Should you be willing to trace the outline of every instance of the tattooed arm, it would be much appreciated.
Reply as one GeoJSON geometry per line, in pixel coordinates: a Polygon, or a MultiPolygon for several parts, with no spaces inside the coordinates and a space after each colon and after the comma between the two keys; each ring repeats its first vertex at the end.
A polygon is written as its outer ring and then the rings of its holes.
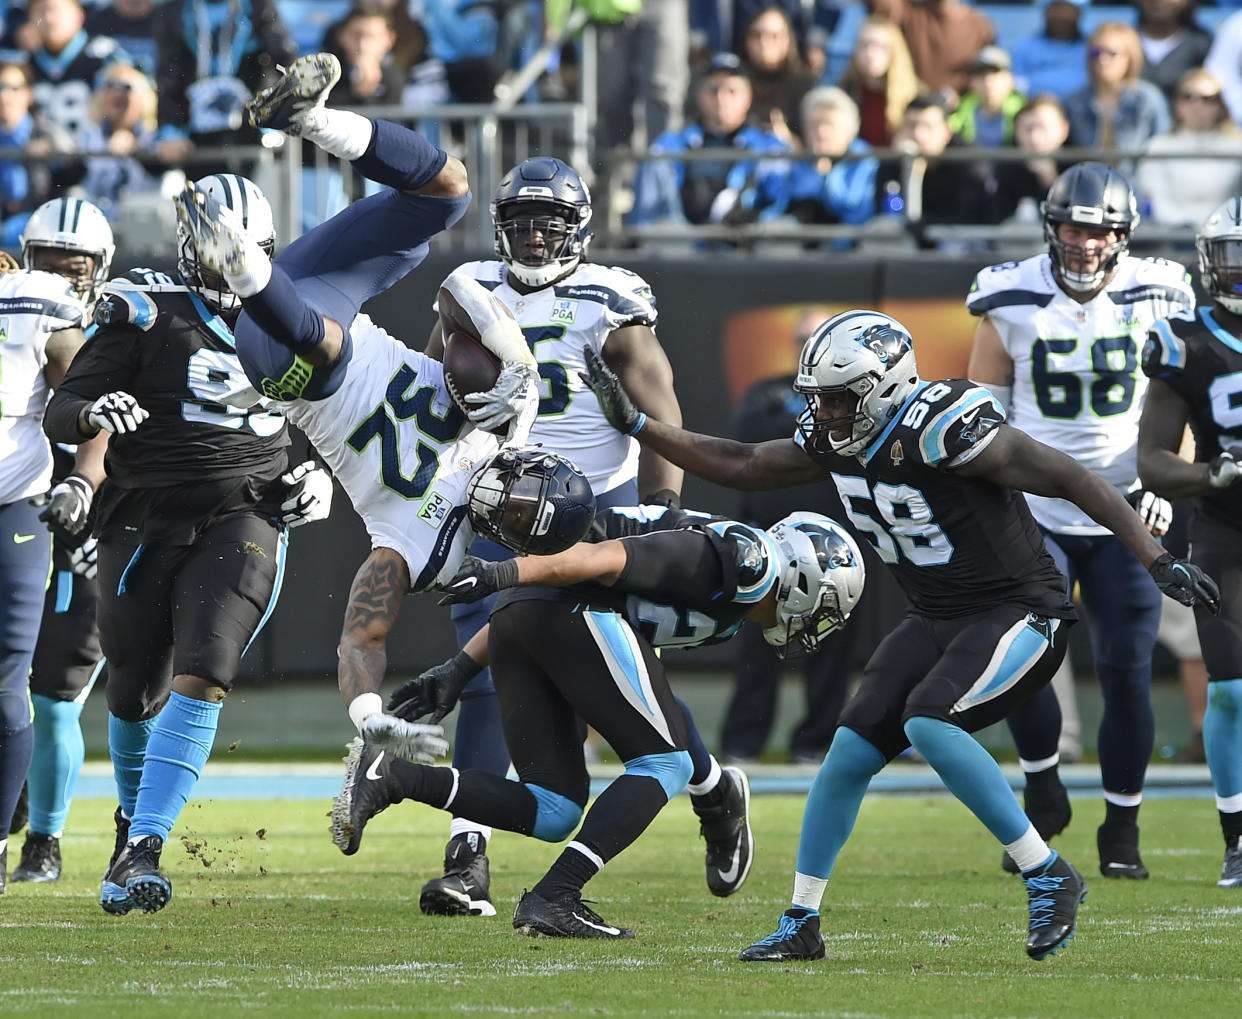
{"type": "Polygon", "coordinates": [[[410,573],[405,559],[393,550],[381,547],[373,550],[357,572],[351,589],[339,647],[338,683],[352,720],[362,737],[369,743],[412,762],[429,763],[448,750],[440,726],[414,723],[383,713],[383,703],[379,694],[387,663],[386,643],[395,623],[402,600],[410,589],[410,573]]]}

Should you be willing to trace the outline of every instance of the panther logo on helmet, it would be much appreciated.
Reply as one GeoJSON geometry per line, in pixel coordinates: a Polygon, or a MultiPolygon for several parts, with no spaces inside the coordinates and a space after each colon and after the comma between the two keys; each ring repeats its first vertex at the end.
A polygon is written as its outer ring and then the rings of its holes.
{"type": "Polygon", "coordinates": [[[589,189],[578,173],[560,159],[534,156],[509,171],[499,183],[490,207],[494,228],[494,250],[516,279],[530,287],[541,288],[572,272],[586,255],[591,237],[589,226],[593,214],[589,189]]]}
{"type": "Polygon", "coordinates": [[[595,499],[587,479],[577,467],[565,457],[540,447],[502,449],[473,476],[467,487],[468,511],[471,522],[478,533],[517,553],[545,555],[562,551],[584,538],[592,525],[595,515],[595,499]]]}

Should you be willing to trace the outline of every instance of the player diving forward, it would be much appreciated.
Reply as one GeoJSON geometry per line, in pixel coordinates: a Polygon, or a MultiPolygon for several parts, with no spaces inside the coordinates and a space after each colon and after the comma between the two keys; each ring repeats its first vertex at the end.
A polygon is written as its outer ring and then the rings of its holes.
{"type": "MultiPolygon", "coordinates": [[[[345,785],[333,808],[333,837],[346,855],[357,851],[366,821],[392,803],[412,799],[546,841],[561,842],[583,823],[551,868],[518,902],[512,925],[523,933],[556,937],[627,938],[634,932],[608,923],[581,902],[583,886],[642,833],[669,799],[684,787],[693,772],[687,748],[687,718],[670,690],[655,647],[690,647],[727,640],[747,618],[759,622],[773,645],[812,650],[824,636],[841,626],[863,592],[864,570],[859,549],[841,527],[818,514],[796,513],[767,530],[663,507],[640,506],[602,511],[593,529],[596,542],[581,543],[559,554],[489,562],[470,556],[447,587],[449,603],[474,602],[502,591],[487,626],[468,643],[464,653],[479,666],[491,660],[506,738],[520,780],[514,782],[484,771],[408,764],[359,739],[351,744],[345,785]],[[624,761],[625,771],[601,793],[583,819],[590,785],[582,750],[583,720],[596,728],[624,761]]],[[[396,714],[412,718],[450,707],[469,677],[458,670],[443,696],[428,697],[428,689],[414,679],[394,693],[396,714]]],[[[504,503],[475,486],[471,498],[474,515],[505,511],[504,503]]]]}
{"type": "Polygon", "coordinates": [[[964,380],[920,380],[911,336],[899,322],[877,312],[853,310],[821,324],[803,348],[795,387],[808,401],[793,439],[750,444],[685,431],[642,416],[600,359],[588,356],[591,382],[611,423],[689,471],[730,488],[761,489],[808,483],[828,474],[840,499],[831,512],[891,567],[911,603],[911,611],[872,655],[808,796],[799,846],[792,904],[775,932],[740,953],[745,962],[823,957],[818,910],[838,854],[851,833],[869,781],[891,759],[912,744],[1018,864],[1028,892],[1029,928],[1026,949],[1031,958],[1044,959],[1073,936],[1078,906],[1088,888],[1077,871],[1042,839],[1018,804],[996,761],[969,734],[1004,718],[1051,679],[1065,653],[1067,624],[1075,618],[1062,576],[1047,552],[1021,491],[1069,499],[1124,540],[1167,595],[1216,610],[1219,592],[1202,571],[1167,554],[1115,488],[1067,456],[1004,424],[1004,413],[989,392],[964,380]]]}

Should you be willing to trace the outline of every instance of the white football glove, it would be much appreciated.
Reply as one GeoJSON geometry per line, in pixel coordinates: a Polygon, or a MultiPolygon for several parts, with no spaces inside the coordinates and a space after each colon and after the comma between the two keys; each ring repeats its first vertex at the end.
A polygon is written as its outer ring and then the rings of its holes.
{"type": "Polygon", "coordinates": [[[93,485],[84,477],[77,474],[69,474],[50,491],[48,504],[39,515],[39,519],[67,535],[76,535],[85,527],[93,500],[93,485]]]}
{"type": "Polygon", "coordinates": [[[286,501],[281,504],[282,521],[287,527],[292,528],[307,523],[326,519],[330,514],[334,489],[331,476],[324,468],[309,460],[300,464],[282,476],[280,481],[287,486],[286,501]]]}
{"type": "Polygon", "coordinates": [[[97,539],[89,536],[81,545],[70,553],[68,558],[72,572],[88,580],[93,579],[97,572],[97,539]]]}
{"type": "Polygon", "coordinates": [[[1137,489],[1126,495],[1126,499],[1138,514],[1149,531],[1155,537],[1161,537],[1167,533],[1172,521],[1172,506],[1169,501],[1149,490],[1137,489]]]}
{"type": "Polygon", "coordinates": [[[1228,487],[1242,478],[1242,447],[1233,446],[1221,453],[1209,463],[1209,484],[1214,488],[1220,489],[1228,487]]]}
{"type": "Polygon", "coordinates": [[[443,726],[411,722],[388,714],[374,713],[365,717],[359,727],[360,734],[366,742],[391,754],[411,762],[430,765],[448,752],[448,743],[443,737],[443,726]]]}
{"type": "Polygon", "coordinates": [[[87,416],[87,423],[98,430],[118,434],[133,433],[149,416],[148,412],[142,408],[133,396],[123,391],[114,391],[99,397],[90,407],[87,416]]]}
{"type": "MultiPolygon", "coordinates": [[[[465,402],[475,408],[468,412],[468,418],[478,428],[490,431],[504,424],[529,417],[531,426],[538,409],[538,372],[533,366],[519,363],[505,365],[500,373],[494,386],[486,392],[465,395],[465,402]]],[[[513,429],[512,424],[507,444],[524,444],[524,437],[515,443],[513,439],[513,429]]],[[[530,425],[525,428],[528,434],[530,425]]]]}

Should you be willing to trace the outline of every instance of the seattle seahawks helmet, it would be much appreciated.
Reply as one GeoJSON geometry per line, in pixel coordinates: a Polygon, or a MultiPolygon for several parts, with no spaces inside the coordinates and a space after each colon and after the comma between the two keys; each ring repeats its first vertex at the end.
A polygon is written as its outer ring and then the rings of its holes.
{"type": "Polygon", "coordinates": [[[495,251],[518,280],[531,287],[543,287],[572,271],[585,256],[591,237],[588,227],[592,217],[591,195],[580,175],[562,160],[548,157],[535,157],[523,161],[508,172],[497,187],[490,209],[493,222],[495,251]]]}
{"type": "Polygon", "coordinates": [[[1202,285],[1207,294],[1217,303],[1235,315],[1242,315],[1242,198],[1235,197],[1229,199],[1210,214],[1198,231],[1196,239],[1202,285]]]}
{"type": "Polygon", "coordinates": [[[23,266],[27,269],[44,268],[39,263],[39,253],[49,250],[77,253],[90,257],[93,261],[90,271],[75,277],[66,276],[88,306],[94,303],[100,290],[109,278],[115,247],[112,229],[102,211],[91,203],[75,198],[62,197],[51,200],[38,207],[30,217],[20,237],[23,266]]]}
{"type": "Polygon", "coordinates": [[[1126,177],[1113,167],[1098,162],[1083,162],[1070,167],[1053,182],[1041,207],[1045,235],[1054,266],[1062,282],[1069,288],[1078,292],[1089,292],[1099,287],[1108,277],[1127,251],[1131,235],[1139,221],[1135,192],[1126,177]],[[1097,268],[1091,272],[1070,270],[1066,254],[1080,249],[1062,242],[1056,232],[1060,223],[1072,223],[1077,225],[1115,231],[1119,239],[1101,253],[1097,268]]]}
{"type": "MultiPolygon", "coordinates": [[[[216,173],[197,180],[196,186],[222,205],[237,212],[247,236],[255,242],[271,257],[275,247],[275,226],[272,208],[260,189],[249,179],[233,173],[216,173]]],[[[178,222],[177,234],[179,248],[178,271],[186,285],[217,311],[232,311],[240,308],[240,298],[232,292],[224,278],[202,265],[192,238],[186,229],[178,222]]]]}
{"type": "Polygon", "coordinates": [[[473,476],[467,487],[468,511],[472,525],[478,533],[517,553],[546,555],[562,551],[584,538],[594,521],[595,499],[587,479],[577,467],[565,457],[540,447],[502,449],[473,476]]]}
{"type": "Polygon", "coordinates": [[[803,347],[793,389],[806,397],[807,407],[798,418],[798,429],[809,454],[857,455],[893,418],[919,382],[912,338],[906,328],[894,319],[875,311],[857,310],[840,314],[819,325],[803,347]],[[820,419],[820,404],[853,395],[853,407],[829,418],[820,419]]]}
{"type": "Polygon", "coordinates": [[[822,639],[843,625],[861,597],[865,581],[865,569],[860,550],[852,537],[839,525],[824,515],[796,511],[767,530],[776,554],[778,576],[776,625],[764,629],[764,638],[770,644],[788,651],[791,645],[808,653],[816,651],[822,639]]]}

